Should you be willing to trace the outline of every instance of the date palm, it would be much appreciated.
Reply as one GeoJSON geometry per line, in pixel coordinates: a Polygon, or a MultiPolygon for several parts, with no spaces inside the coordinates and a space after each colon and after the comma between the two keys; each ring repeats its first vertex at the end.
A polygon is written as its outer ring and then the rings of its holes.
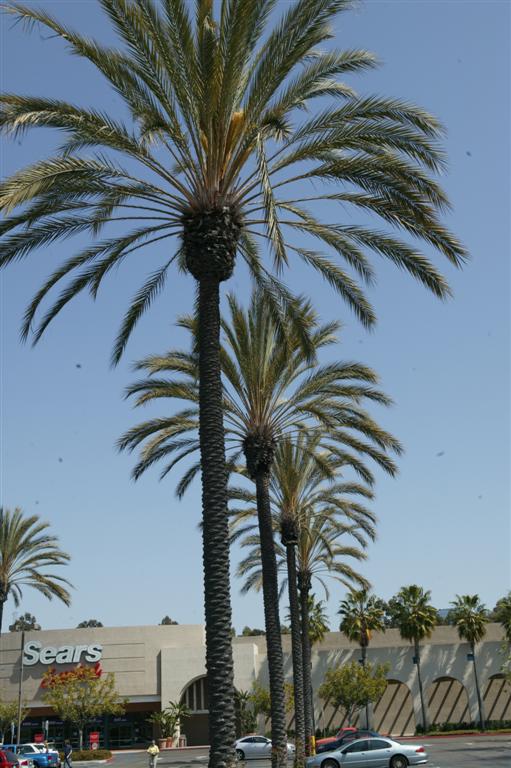
{"type": "MultiPolygon", "coordinates": [[[[370,641],[372,632],[385,632],[384,615],[384,606],[381,600],[373,595],[369,595],[368,590],[352,590],[340,604],[339,614],[341,615],[340,631],[344,633],[349,640],[360,644],[362,665],[366,666],[367,651],[370,641]]],[[[366,727],[369,728],[369,705],[366,704],[366,727]]]]}
{"type": "Polygon", "coordinates": [[[481,603],[478,594],[474,595],[457,595],[455,601],[451,602],[452,608],[449,614],[450,620],[456,625],[460,639],[467,641],[469,644],[473,666],[475,684],[478,703],[480,729],[484,730],[484,720],[483,705],[480,690],[477,672],[476,657],[476,644],[480,642],[486,634],[486,624],[488,621],[488,612],[485,606],[481,603]]]}
{"type": "MultiPolygon", "coordinates": [[[[334,454],[320,451],[321,437],[313,434],[307,436],[302,433],[295,445],[289,440],[282,441],[277,448],[274,471],[270,484],[274,526],[280,530],[282,544],[277,546],[278,566],[287,573],[290,609],[295,693],[295,711],[300,712],[302,691],[304,712],[306,745],[309,745],[313,730],[310,627],[309,620],[312,579],[317,578],[328,596],[328,588],[323,575],[328,574],[347,586],[367,586],[367,581],[346,562],[346,558],[365,559],[363,549],[368,538],[374,538],[374,515],[363,505],[351,499],[351,495],[372,499],[372,491],[362,484],[342,482],[339,474],[344,465],[334,454]],[[361,547],[346,546],[344,542],[347,536],[354,537],[361,547]]],[[[235,521],[237,539],[242,537],[242,545],[252,547],[249,555],[239,564],[238,574],[246,579],[242,591],[261,587],[261,571],[259,561],[259,544],[251,529],[250,523],[244,524],[251,514],[250,508],[238,511],[235,521]]]]}
{"type": "Polygon", "coordinates": [[[35,589],[50,600],[55,597],[69,606],[71,602],[71,597],[67,587],[72,587],[69,581],[63,577],[54,573],[53,568],[69,564],[70,556],[60,549],[57,537],[49,533],[49,524],[40,520],[37,515],[25,516],[20,508],[10,509],[0,507],[0,633],[2,627],[3,611],[5,603],[9,597],[13,599],[15,606],[19,606],[23,595],[23,588],[27,587],[35,589]]]}
{"type": "Polygon", "coordinates": [[[389,613],[398,629],[401,637],[414,644],[414,662],[417,668],[417,674],[421,706],[423,729],[427,730],[427,717],[422,684],[420,661],[420,642],[424,639],[430,637],[437,623],[437,611],[430,603],[431,592],[416,585],[410,585],[402,588],[389,602],[388,607],[389,613]]]}
{"type": "Polygon", "coordinates": [[[511,590],[506,595],[498,600],[492,613],[492,620],[500,623],[504,630],[508,644],[511,645],[511,590]]]}
{"type": "Polygon", "coordinates": [[[375,314],[356,278],[370,283],[374,275],[368,254],[384,255],[443,299],[450,289],[437,268],[401,232],[427,244],[453,264],[460,267],[466,253],[439,220],[449,201],[433,177],[444,165],[438,142],[443,129],[433,116],[406,101],[376,96],[359,97],[338,78],[374,66],[375,58],[363,50],[324,50],[335,16],[351,6],[351,0],[294,0],[275,16],[276,0],[117,0],[97,0],[120,43],[110,48],[73,30],[42,9],[12,1],[3,10],[29,29],[37,27],[64,41],[72,54],[90,61],[124,103],[128,120],[98,109],[53,98],[4,94],[0,103],[0,128],[16,137],[33,127],[51,128],[64,133],[64,142],[58,153],[19,170],[0,184],[0,208],[7,216],[0,226],[2,267],[60,239],[85,233],[92,241],[52,271],[25,311],[22,335],[38,341],[49,324],[72,299],[86,290],[94,297],[113,269],[145,247],[163,246],[161,267],[145,277],[126,313],[114,345],[113,363],[118,361],[138,320],[163,290],[169,269],[181,268],[195,279],[200,331],[200,440],[203,494],[203,554],[206,624],[206,659],[210,696],[210,763],[215,766],[233,762],[235,736],[225,456],[223,438],[219,352],[220,284],[230,278],[238,254],[245,262],[277,319],[296,318],[295,301],[279,277],[296,257],[322,274],[367,327],[375,323],[375,314]],[[396,235],[332,217],[330,221],[315,215],[314,204],[320,202],[375,213],[396,235]],[[61,291],[38,320],[40,308],[60,286],[61,291]],[[266,245],[271,264],[264,263],[257,243],[266,245]],[[318,97],[326,98],[325,106],[311,112],[318,97]],[[307,241],[296,245],[296,234],[307,241]]]}
{"type": "MultiPolygon", "coordinates": [[[[285,714],[284,679],[278,599],[278,587],[269,496],[269,484],[275,450],[285,435],[294,440],[299,430],[315,431],[319,425],[327,426],[345,462],[359,467],[360,461],[348,450],[367,451],[386,471],[393,472],[395,468],[385,449],[401,451],[399,443],[377,425],[359,405],[363,400],[387,404],[391,401],[375,386],[378,376],[370,369],[354,362],[315,365],[305,353],[297,335],[288,334],[286,345],[281,343],[279,328],[261,294],[253,294],[248,310],[244,311],[233,296],[228,296],[229,318],[222,321],[223,340],[221,358],[224,387],[223,403],[227,446],[231,448],[230,462],[233,467],[244,457],[246,470],[256,487],[259,534],[262,545],[263,592],[272,708],[272,743],[278,746],[280,738],[285,756],[285,714]]],[[[137,478],[156,462],[163,462],[162,478],[182,459],[197,450],[199,415],[197,407],[198,394],[197,323],[193,318],[182,318],[180,324],[191,332],[191,351],[172,350],[165,355],[146,358],[136,366],[150,375],[129,387],[128,394],[136,397],[138,406],[159,399],[184,401],[186,407],[169,417],[152,419],[129,430],[119,441],[120,448],[132,450],[143,446],[133,475],[137,478]]],[[[320,325],[307,302],[298,306],[303,324],[307,329],[314,358],[335,340],[336,324],[320,325]]],[[[200,469],[200,462],[196,462],[187,471],[177,487],[181,496],[200,469]]],[[[301,763],[301,721],[298,713],[296,728],[298,746],[296,760],[301,763]]]]}

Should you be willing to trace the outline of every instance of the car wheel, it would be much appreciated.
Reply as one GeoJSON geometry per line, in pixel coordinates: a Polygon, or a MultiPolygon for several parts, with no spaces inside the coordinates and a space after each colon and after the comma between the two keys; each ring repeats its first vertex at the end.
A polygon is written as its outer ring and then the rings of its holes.
{"type": "Polygon", "coordinates": [[[390,764],[390,768],[407,768],[408,764],[408,761],[406,757],[402,755],[396,755],[391,758],[390,764]]]}
{"type": "Polygon", "coordinates": [[[243,751],[241,749],[237,749],[236,752],[236,758],[241,761],[245,759],[245,755],[243,751]]]}
{"type": "Polygon", "coordinates": [[[321,763],[321,768],[339,768],[339,763],[334,759],[330,758],[325,760],[321,763]]]}

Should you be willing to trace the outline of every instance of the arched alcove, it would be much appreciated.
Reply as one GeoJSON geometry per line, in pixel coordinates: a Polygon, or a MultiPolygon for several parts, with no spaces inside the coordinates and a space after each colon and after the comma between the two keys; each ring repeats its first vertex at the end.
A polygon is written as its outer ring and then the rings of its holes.
{"type": "Polygon", "coordinates": [[[455,678],[447,676],[436,678],[427,690],[426,697],[428,706],[429,718],[429,723],[432,725],[444,723],[457,723],[470,722],[471,718],[467,691],[462,683],[455,678]]]}
{"type": "Polygon", "coordinates": [[[484,708],[486,720],[511,720],[511,685],[505,678],[503,674],[495,674],[488,679],[483,696],[484,708]]]}
{"type": "Polygon", "coordinates": [[[415,723],[412,697],[408,686],[402,682],[394,679],[389,679],[387,687],[381,698],[373,705],[372,722],[372,727],[380,733],[400,736],[413,733],[415,729],[415,723]]]}
{"type": "Polygon", "coordinates": [[[188,746],[201,746],[209,744],[209,704],[208,681],[206,676],[202,676],[191,681],[185,688],[181,696],[181,702],[187,706],[191,714],[183,722],[181,726],[181,730],[186,736],[188,746]]]}

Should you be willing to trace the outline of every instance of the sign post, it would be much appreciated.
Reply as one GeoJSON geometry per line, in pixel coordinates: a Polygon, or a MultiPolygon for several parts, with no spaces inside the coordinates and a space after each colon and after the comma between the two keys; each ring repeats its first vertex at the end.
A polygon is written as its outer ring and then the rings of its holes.
{"type": "Polygon", "coordinates": [[[17,735],[16,743],[19,747],[21,740],[21,723],[22,701],[22,689],[24,669],[24,648],[25,632],[26,631],[22,630],[21,635],[21,650],[20,673],[19,680],[18,703],[17,735]]]}

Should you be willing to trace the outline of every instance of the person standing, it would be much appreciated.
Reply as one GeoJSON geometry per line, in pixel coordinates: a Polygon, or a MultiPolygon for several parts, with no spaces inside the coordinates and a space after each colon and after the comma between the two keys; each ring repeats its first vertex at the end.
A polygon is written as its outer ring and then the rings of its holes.
{"type": "Polygon", "coordinates": [[[149,757],[149,768],[156,768],[159,753],[159,749],[154,739],[151,744],[147,750],[149,757]]]}
{"type": "Polygon", "coordinates": [[[65,768],[72,768],[72,748],[69,740],[66,739],[64,749],[64,764],[65,768]]]}

